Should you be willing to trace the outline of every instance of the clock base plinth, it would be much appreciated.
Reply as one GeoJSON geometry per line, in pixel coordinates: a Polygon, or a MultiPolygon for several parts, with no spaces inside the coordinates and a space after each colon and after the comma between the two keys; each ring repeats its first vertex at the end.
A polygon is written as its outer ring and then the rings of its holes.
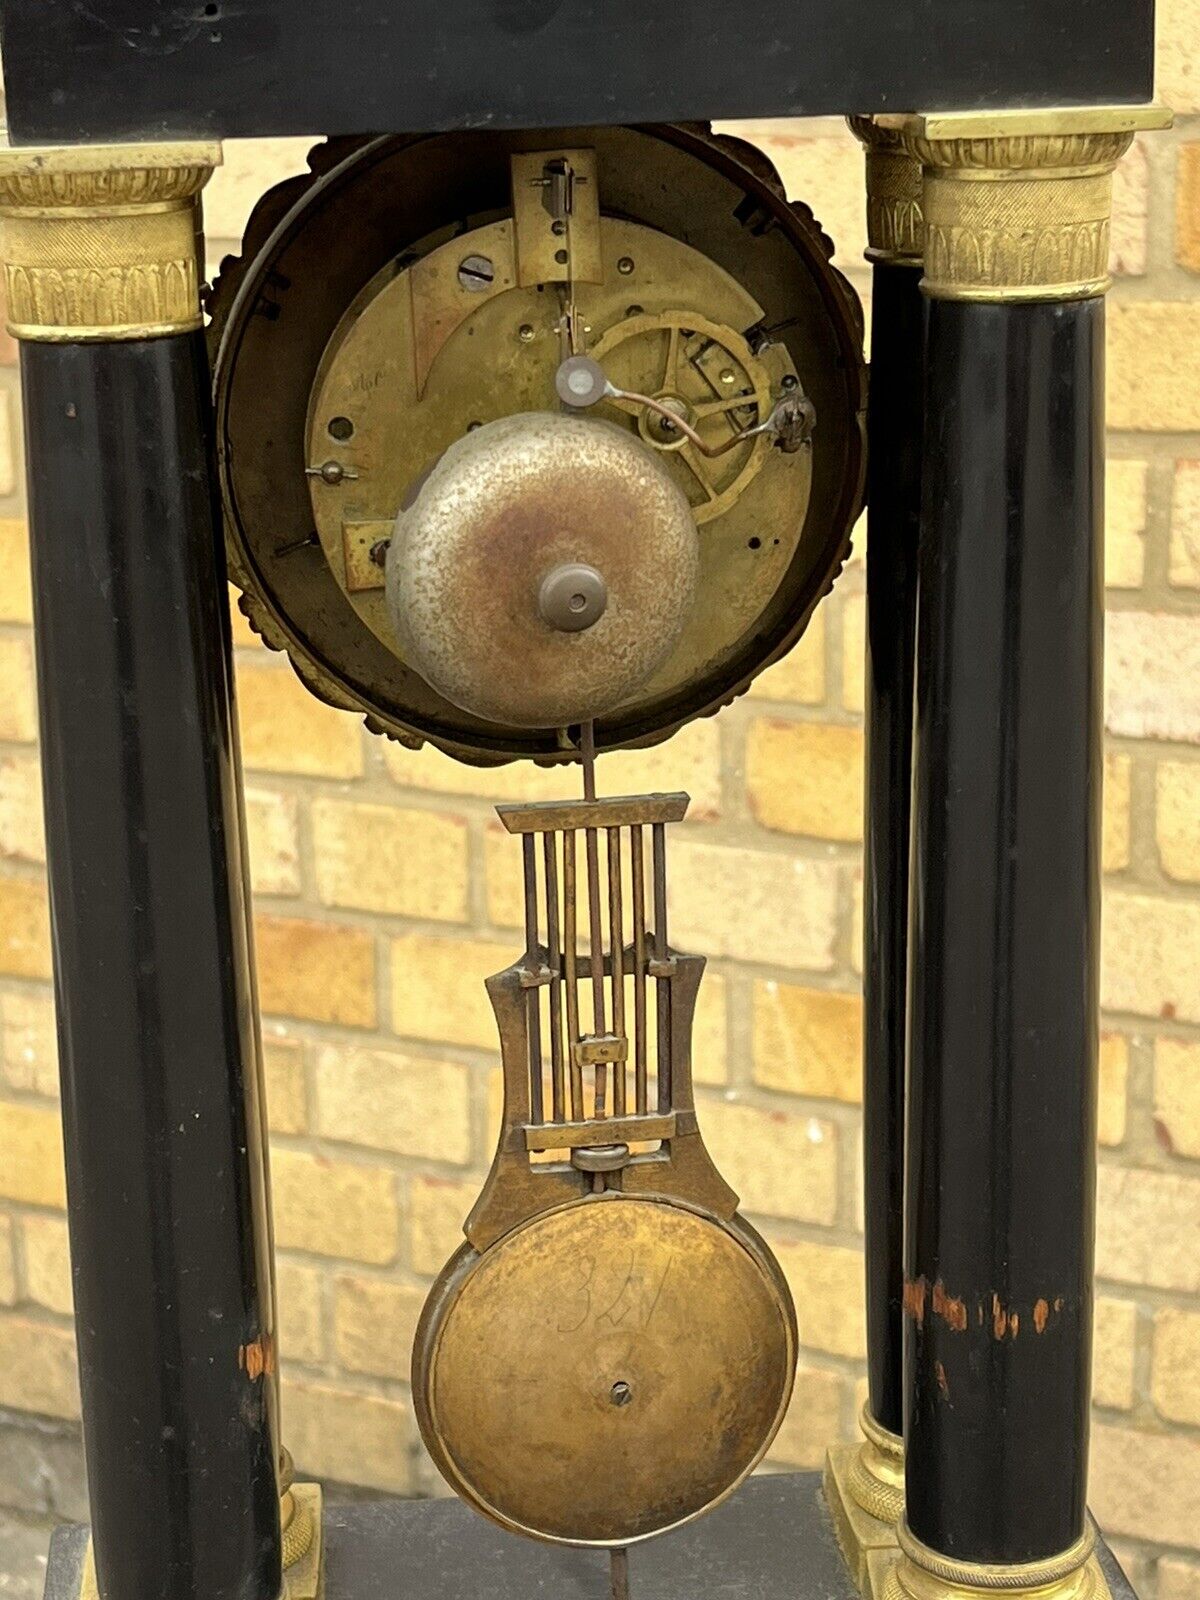
{"type": "MultiPolygon", "coordinates": [[[[559,1600],[609,1600],[607,1553],[543,1545],[497,1528],[456,1500],[408,1501],[388,1500],[325,1504],[325,1594],[329,1600],[395,1600],[397,1571],[404,1574],[404,1600],[527,1600],[531,1593],[553,1594],[559,1600]]],[[[842,1556],[822,1491],[821,1472],[755,1476],[711,1515],[629,1551],[631,1600],[699,1600],[718,1593],[724,1600],[859,1600],[842,1556]]],[[[77,1600],[88,1529],[73,1525],[56,1530],[51,1546],[44,1600],[77,1600]]],[[[1113,1600],[1135,1600],[1135,1592],[1107,1547],[1098,1542],[1097,1551],[1113,1600]]]]}

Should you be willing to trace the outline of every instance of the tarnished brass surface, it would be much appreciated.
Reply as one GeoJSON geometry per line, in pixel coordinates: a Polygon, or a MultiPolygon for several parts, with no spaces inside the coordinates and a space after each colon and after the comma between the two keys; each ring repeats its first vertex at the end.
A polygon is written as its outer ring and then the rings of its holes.
{"type": "Polygon", "coordinates": [[[864,1438],[856,1453],[854,1465],[849,1476],[850,1491],[858,1505],[871,1516],[895,1527],[904,1513],[904,1440],[878,1424],[865,1404],[860,1412],[860,1426],[864,1438]]]}
{"type": "MultiPolygon", "coordinates": [[[[356,302],[325,349],[308,416],[307,460],[314,465],[333,459],[349,476],[331,484],[315,472],[309,478],[312,512],[330,570],[364,622],[388,649],[406,658],[384,598],[383,569],[362,561],[363,529],[372,518],[383,525],[445,450],[471,438],[468,431],[514,414],[557,411],[554,377],[564,349],[557,325],[563,310],[555,293],[518,285],[513,223],[509,218],[459,236],[432,250],[402,274],[388,267],[356,302]],[[491,263],[491,282],[459,281],[460,264],[473,259],[491,263]],[[353,435],[339,442],[329,429],[339,417],[353,421],[353,435]]],[[[599,227],[609,274],[598,284],[578,283],[573,293],[582,337],[619,386],[679,397],[709,441],[724,442],[731,430],[765,419],[774,390],[796,377],[796,366],[781,343],[755,357],[739,330],[762,322],[763,307],[698,251],[666,235],[622,219],[604,217],[599,227]]],[[[697,523],[712,533],[703,540],[693,613],[647,692],[678,690],[702,669],[721,662],[777,590],[797,552],[811,491],[813,454],[783,455],[761,436],[716,462],[707,461],[684,439],[669,440],[647,428],[637,407],[606,401],[596,414],[626,429],[687,497],[697,523]]],[[[495,709],[493,721],[528,727],[528,718],[507,718],[495,709]]],[[[565,493],[571,466],[565,455],[559,466],[565,493]]],[[[602,507],[604,481],[589,483],[602,507]]]]}
{"type": "Polygon", "coordinates": [[[595,151],[587,147],[558,151],[537,151],[517,154],[512,161],[513,214],[518,282],[524,287],[555,283],[602,283],[604,270],[600,224],[600,198],[595,151]],[[550,191],[556,169],[568,173],[573,200],[561,209],[552,203],[550,191]]]}
{"type": "Polygon", "coordinates": [[[426,1447],[449,1482],[469,1503],[502,1525],[552,1542],[620,1547],[676,1526],[720,1503],[764,1455],[787,1409],[798,1334],[788,1286],[768,1247],[736,1213],[737,1198],[718,1173],[699,1134],[692,1082],[691,1033],[703,960],[676,954],[669,945],[664,812],[680,816],[686,796],[596,800],[593,744],[585,729],[584,802],[519,809],[514,821],[541,820],[542,833],[521,832],[526,946],[521,961],[487,982],[500,1031],[504,1101],[493,1168],[464,1228],[467,1242],[442,1270],[422,1314],[413,1354],[413,1400],[426,1447]]]}
{"type": "Polygon", "coordinates": [[[603,797],[588,801],[546,801],[496,806],[497,815],[508,833],[543,833],[583,827],[628,827],[634,824],[670,823],[683,820],[689,804],[689,796],[681,792],[630,797],[603,797]]]}
{"type": "Polygon", "coordinates": [[[323,1537],[323,1491],[319,1484],[303,1482],[293,1484],[287,1493],[292,1502],[291,1508],[281,1507],[286,1520],[282,1525],[284,1581],[281,1600],[317,1600],[323,1591],[324,1542],[323,1537]]]}
{"type": "Polygon", "coordinates": [[[835,1444],[827,1451],[824,1474],[824,1491],[842,1552],[859,1591],[873,1600],[881,1600],[882,1581],[897,1550],[897,1524],[904,1511],[904,1456],[902,1439],[879,1426],[864,1405],[859,1419],[864,1441],[855,1445],[835,1444]]]}
{"type": "Polygon", "coordinates": [[[903,1520],[898,1526],[899,1555],[888,1571],[883,1590],[883,1600],[984,1600],[1002,1593],[1016,1600],[1108,1600],[1110,1591],[1095,1551],[1095,1534],[1091,1524],[1077,1543],[1057,1556],[1040,1561],[1007,1565],[975,1564],[949,1558],[917,1541],[903,1520]]]}
{"type": "Polygon", "coordinates": [[[899,116],[879,116],[878,125],[899,135],[904,147],[924,167],[925,292],[935,298],[988,302],[1067,301],[1101,296],[1108,290],[1113,171],[1138,129],[1166,126],[1171,115],[1158,107],[1095,107],[1056,111],[899,116]]]}
{"type": "Polygon", "coordinates": [[[791,1386],[793,1338],[787,1307],[757,1254],[737,1228],[673,1204],[610,1193],[569,1206],[519,1228],[482,1256],[465,1246],[421,1323],[414,1381],[425,1436],[442,1470],[466,1500],[505,1526],[549,1540],[611,1547],[651,1536],[703,1512],[728,1495],[760,1459],[786,1408],[791,1386]]]}
{"type": "Polygon", "coordinates": [[[197,240],[198,195],[222,157],[219,143],[199,142],[49,148],[0,146],[0,254],[5,270],[9,330],[16,338],[37,343],[144,339],[188,331],[201,326],[197,240]]]}
{"type": "Polygon", "coordinates": [[[398,507],[441,453],[473,424],[528,410],[554,410],[565,296],[585,344],[613,333],[613,362],[644,366],[660,389],[674,328],[681,337],[691,322],[726,331],[683,368],[692,404],[747,381],[747,405],[701,419],[713,436],[757,417],[762,388],[796,375],[818,418],[812,448],[791,456],[754,441],[703,467],[715,482],[707,488],[671,439],[644,439],[639,418],[607,404],[596,409],[630,431],[676,479],[702,525],[698,602],[675,648],[646,684],[599,721],[598,748],[656,743],[689,718],[716,710],[794,643],[840,566],[862,498],[864,378],[860,316],[852,293],[829,264],[830,248],[803,207],[789,207],[761,154],[693,128],[605,128],[338,141],[314,153],[315,172],[266,195],[251,221],[243,261],[226,264],[211,302],[217,365],[218,447],[233,575],[252,623],[274,647],[286,649],[307,685],[331,703],[366,713],[370,726],[415,745],[427,739],[472,762],[569,759],[560,729],[506,726],[460,711],[403,660],[387,615],[378,551],[398,507]],[[511,157],[595,151],[604,282],[519,286],[513,223],[511,157]],[[492,267],[464,271],[464,256],[480,254],[492,267]],[[726,509],[711,509],[733,484],[726,509]]]}
{"type": "Polygon", "coordinates": [[[922,169],[919,160],[904,146],[902,134],[895,129],[882,126],[877,118],[854,116],[848,118],[850,128],[865,146],[868,238],[867,259],[913,265],[922,261],[924,243],[924,223],[922,205],[922,169]]]}
{"type": "Polygon", "coordinates": [[[387,602],[394,634],[404,658],[453,704],[502,725],[563,728],[607,712],[641,687],[676,644],[694,604],[699,564],[697,529],[684,494],[652,454],[611,423],[542,411],[501,418],[454,442],[431,471],[412,506],[400,514],[387,556],[387,602]],[[554,571],[579,562],[595,570],[608,594],[604,613],[583,632],[562,631],[539,612],[540,586],[554,571]]]}
{"type": "MultiPolygon", "coordinates": [[[[606,330],[590,350],[618,388],[646,394],[676,408],[708,444],[727,443],[731,433],[742,431],[766,419],[773,398],[797,373],[782,344],[770,344],[756,355],[735,327],[710,320],[693,309],[629,315],[606,330]]],[[[659,421],[631,400],[612,400],[603,409],[623,414],[625,425],[672,466],[676,457],[687,469],[676,477],[688,495],[698,524],[709,524],[732,510],[763,468],[780,460],[769,439],[762,435],[738,446],[717,463],[705,457],[687,439],[664,432],[659,421]]],[[[785,529],[789,553],[811,489],[811,458],[803,453],[769,475],[779,503],[755,506],[758,537],[785,529]]],[[[743,528],[733,518],[719,530],[724,539],[735,539],[743,528]]],[[[761,311],[747,307],[742,324],[758,320],[761,311]]]]}

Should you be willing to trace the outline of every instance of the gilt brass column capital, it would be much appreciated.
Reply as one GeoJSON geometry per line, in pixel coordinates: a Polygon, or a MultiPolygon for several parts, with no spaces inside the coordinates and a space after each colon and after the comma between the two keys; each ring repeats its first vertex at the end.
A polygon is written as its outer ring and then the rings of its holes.
{"type": "Polygon", "coordinates": [[[923,248],[922,173],[920,161],[906,148],[902,134],[869,116],[851,116],[847,120],[851,129],[865,147],[866,159],[868,244],[867,259],[912,266],[921,264],[923,248]]]}
{"type": "Polygon", "coordinates": [[[38,342],[136,341],[200,328],[199,194],[221,157],[221,145],[211,142],[182,143],[42,148],[0,147],[0,254],[6,276],[9,330],[17,339],[38,342]]]}
{"type": "Polygon", "coordinates": [[[923,168],[925,292],[933,298],[981,302],[1070,301],[1102,296],[1108,289],[1113,170],[1139,130],[1170,125],[1170,112],[1156,106],[1070,108],[1061,110],[883,116],[876,119],[923,168]]]}

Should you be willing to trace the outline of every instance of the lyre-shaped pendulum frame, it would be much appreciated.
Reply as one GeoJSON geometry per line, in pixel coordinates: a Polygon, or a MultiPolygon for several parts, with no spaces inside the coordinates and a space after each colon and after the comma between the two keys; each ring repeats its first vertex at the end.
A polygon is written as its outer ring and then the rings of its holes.
{"type": "Polygon", "coordinates": [[[493,1168],[464,1231],[477,1249],[484,1249],[517,1221],[606,1187],[629,1194],[686,1194],[719,1217],[732,1218],[738,1199],[714,1167],[699,1135],[691,1078],[691,1032],[704,959],[673,953],[666,939],[665,828],[687,812],[686,794],[498,807],[503,826],[523,840],[526,948],[521,961],[487,981],[500,1032],[504,1086],[503,1124],[493,1168]]]}
{"type": "Polygon", "coordinates": [[[503,826],[522,841],[526,945],[520,960],[487,982],[501,1037],[504,1108],[494,1164],[464,1228],[466,1241],[442,1272],[425,1307],[414,1348],[413,1393],[422,1435],[439,1469],[466,1500],[501,1525],[552,1542],[620,1549],[698,1516],[727,1496],[762,1458],[787,1408],[794,1368],[797,1328],[787,1285],[764,1242],[737,1213],[737,1196],[718,1172],[701,1139],[692,1087],[691,1032],[704,959],[674,952],[667,937],[666,829],[686,814],[686,794],[596,799],[588,768],[583,801],[498,807],[503,826]]]}

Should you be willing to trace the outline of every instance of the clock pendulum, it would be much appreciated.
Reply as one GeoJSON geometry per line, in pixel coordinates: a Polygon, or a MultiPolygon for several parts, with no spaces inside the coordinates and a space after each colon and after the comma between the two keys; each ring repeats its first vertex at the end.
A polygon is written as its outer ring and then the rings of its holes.
{"type": "Polygon", "coordinates": [[[487,981],[501,1039],[504,1100],[500,1134],[491,1172],[465,1226],[466,1240],[438,1276],[417,1332],[412,1385],[422,1434],[437,1466],[466,1500],[505,1527],[558,1543],[624,1547],[695,1518],[725,1498],[762,1459],[787,1409],[795,1366],[796,1319],[786,1284],[769,1248],[744,1219],[704,1145],[692,1087],[691,1033],[704,960],[675,952],[667,936],[666,833],[688,809],[684,793],[596,798],[590,724],[583,725],[584,799],[498,807],[502,825],[522,842],[526,947],[516,963],[487,981]]]}

